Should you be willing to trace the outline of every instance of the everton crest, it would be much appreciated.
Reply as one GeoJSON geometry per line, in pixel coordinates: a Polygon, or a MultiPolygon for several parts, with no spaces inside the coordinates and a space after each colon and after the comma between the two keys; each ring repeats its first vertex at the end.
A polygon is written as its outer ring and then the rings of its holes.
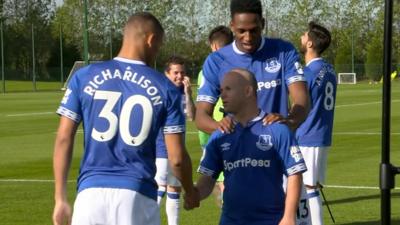
{"type": "Polygon", "coordinates": [[[267,150],[271,149],[272,145],[273,146],[272,142],[271,137],[270,135],[260,135],[258,141],[256,143],[257,148],[258,148],[263,151],[267,151],[267,150]]]}
{"type": "Polygon", "coordinates": [[[266,65],[265,70],[270,73],[275,73],[279,71],[281,69],[281,65],[277,58],[274,57],[274,58],[267,59],[265,63],[266,63],[266,65]]]}

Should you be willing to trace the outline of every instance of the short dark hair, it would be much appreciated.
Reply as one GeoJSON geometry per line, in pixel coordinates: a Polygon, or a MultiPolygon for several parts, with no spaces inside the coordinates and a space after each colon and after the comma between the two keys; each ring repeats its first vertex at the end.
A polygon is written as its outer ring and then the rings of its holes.
{"type": "Polygon", "coordinates": [[[308,25],[308,36],[311,40],[313,43],[314,49],[319,53],[317,54],[322,54],[329,46],[331,42],[331,35],[329,31],[324,27],[318,24],[313,21],[310,21],[308,25]]]}
{"type": "Polygon", "coordinates": [[[148,12],[137,12],[129,17],[128,21],[126,26],[134,24],[142,24],[152,32],[159,36],[163,36],[164,34],[164,30],[159,20],[152,14],[148,12]]]}
{"type": "Polygon", "coordinates": [[[218,44],[218,46],[222,47],[231,43],[232,41],[233,43],[233,34],[231,30],[227,27],[222,25],[219,25],[211,30],[209,36],[208,35],[208,40],[210,44],[214,43],[214,42],[218,44]]]}
{"type": "Polygon", "coordinates": [[[236,13],[253,13],[259,15],[261,19],[262,17],[262,5],[260,0],[231,0],[230,8],[231,12],[231,18],[233,18],[236,13]]]}
{"type": "Polygon", "coordinates": [[[173,55],[171,56],[167,59],[167,60],[165,64],[165,71],[168,72],[169,72],[171,64],[172,65],[183,65],[184,67],[185,63],[185,59],[182,57],[177,55],[173,55]]]}

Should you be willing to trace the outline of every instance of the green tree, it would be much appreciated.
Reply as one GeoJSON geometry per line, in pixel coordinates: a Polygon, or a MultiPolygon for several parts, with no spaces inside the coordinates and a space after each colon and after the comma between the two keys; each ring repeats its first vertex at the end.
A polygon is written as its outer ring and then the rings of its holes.
{"type": "Polygon", "coordinates": [[[6,62],[8,66],[13,72],[8,74],[8,79],[31,79],[33,72],[32,51],[35,50],[35,57],[36,73],[39,79],[50,79],[46,66],[47,61],[49,60],[51,47],[48,43],[52,43],[51,38],[48,34],[50,31],[50,22],[53,17],[54,13],[55,4],[54,0],[39,0],[35,1],[29,0],[14,1],[10,0],[6,0],[3,3],[4,16],[8,19],[5,21],[6,25],[5,40],[6,38],[6,62]],[[34,37],[34,47],[33,49],[32,37],[34,37]]]}
{"type": "Polygon", "coordinates": [[[383,69],[382,65],[383,59],[383,40],[382,36],[378,35],[374,35],[371,39],[367,46],[367,55],[365,65],[365,69],[367,77],[371,80],[376,81],[380,80],[383,74],[383,69]]]}
{"type": "Polygon", "coordinates": [[[334,62],[336,73],[348,72],[351,72],[351,47],[349,39],[344,39],[342,36],[342,43],[338,43],[336,42],[332,43],[332,46],[336,46],[334,47],[336,51],[334,62]]]}

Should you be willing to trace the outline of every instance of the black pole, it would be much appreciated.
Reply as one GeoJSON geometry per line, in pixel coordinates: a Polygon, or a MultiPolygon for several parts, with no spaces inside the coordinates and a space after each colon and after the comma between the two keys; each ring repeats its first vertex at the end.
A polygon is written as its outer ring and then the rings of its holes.
{"type": "Polygon", "coordinates": [[[5,73],[4,52],[4,48],[3,41],[4,43],[3,30],[3,18],[1,18],[0,34],[1,48],[1,68],[2,86],[2,92],[5,93],[6,93],[5,78],[5,73]]]}
{"type": "Polygon", "coordinates": [[[84,47],[84,57],[85,65],[88,65],[89,63],[89,58],[88,54],[89,50],[89,43],[88,38],[89,40],[88,27],[88,20],[87,16],[88,12],[87,5],[87,0],[84,0],[83,2],[84,6],[83,25],[83,35],[84,43],[83,41],[84,47]]]}
{"type": "Polygon", "coordinates": [[[64,85],[64,68],[63,51],[63,35],[62,26],[60,22],[59,36],[61,37],[59,37],[60,59],[60,79],[61,89],[64,85]]]}
{"type": "Polygon", "coordinates": [[[110,59],[113,59],[113,32],[111,27],[110,29],[110,38],[109,36],[110,40],[110,59]]]}
{"type": "Polygon", "coordinates": [[[37,90],[36,81],[36,67],[35,50],[35,39],[34,26],[33,22],[31,26],[32,30],[32,61],[32,77],[33,87],[33,91],[35,91],[37,90]]]}
{"type": "Polygon", "coordinates": [[[382,159],[380,167],[380,178],[381,200],[381,225],[391,225],[391,191],[394,187],[394,177],[395,173],[393,167],[390,162],[390,129],[391,107],[391,81],[390,77],[391,71],[391,57],[392,35],[392,30],[393,4],[393,0],[385,0],[385,10],[384,33],[384,58],[383,62],[384,66],[383,70],[383,74],[382,117],[382,159]]]}

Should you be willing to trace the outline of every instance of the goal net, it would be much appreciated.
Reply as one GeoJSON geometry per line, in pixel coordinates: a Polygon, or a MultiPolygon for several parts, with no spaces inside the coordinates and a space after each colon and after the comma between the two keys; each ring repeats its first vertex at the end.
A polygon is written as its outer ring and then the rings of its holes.
{"type": "Polygon", "coordinates": [[[355,84],[357,83],[356,78],[356,73],[339,73],[338,76],[338,84],[355,84]]]}
{"type": "MultiPolygon", "coordinates": [[[[75,61],[73,66],[71,70],[68,75],[67,79],[64,84],[62,88],[60,89],[64,91],[65,91],[72,76],[75,72],[85,66],[85,61],[75,61]]],[[[98,63],[102,62],[104,61],[89,61],[89,64],[98,63]]]]}

